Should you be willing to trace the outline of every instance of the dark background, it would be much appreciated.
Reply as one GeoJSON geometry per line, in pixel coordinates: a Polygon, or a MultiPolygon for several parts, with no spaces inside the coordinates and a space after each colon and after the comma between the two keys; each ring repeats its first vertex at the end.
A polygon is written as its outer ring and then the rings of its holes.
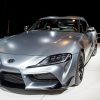
{"type": "Polygon", "coordinates": [[[59,1],[50,0],[42,1],[44,0],[39,1],[35,0],[30,1],[30,0],[23,1],[19,0],[0,0],[0,37],[2,37],[8,34],[13,35],[11,34],[16,34],[20,32],[23,32],[24,26],[27,25],[31,26],[35,21],[41,17],[48,16],[66,16],[70,15],[81,16],[85,17],[85,18],[88,22],[90,26],[94,26],[97,30],[98,34],[100,31],[99,25],[100,20],[99,9],[98,2],[94,1],[89,2],[84,0],[85,1],[79,0],[81,1],[73,0],[75,1],[69,0],[71,1],[66,0],[66,1],[59,0],[59,1]]]}

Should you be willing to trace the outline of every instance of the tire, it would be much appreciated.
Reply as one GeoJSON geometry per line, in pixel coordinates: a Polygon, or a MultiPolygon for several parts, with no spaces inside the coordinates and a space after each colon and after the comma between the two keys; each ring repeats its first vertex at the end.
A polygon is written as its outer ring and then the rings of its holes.
{"type": "Polygon", "coordinates": [[[2,75],[0,71],[0,86],[2,82],[2,75]]]}
{"type": "Polygon", "coordinates": [[[97,52],[97,44],[95,44],[95,47],[93,51],[92,56],[95,56],[97,52]]]}
{"type": "Polygon", "coordinates": [[[85,58],[83,53],[81,52],[80,51],[79,55],[77,67],[76,71],[75,82],[75,86],[77,86],[82,82],[84,70],[84,62],[85,58]]]}

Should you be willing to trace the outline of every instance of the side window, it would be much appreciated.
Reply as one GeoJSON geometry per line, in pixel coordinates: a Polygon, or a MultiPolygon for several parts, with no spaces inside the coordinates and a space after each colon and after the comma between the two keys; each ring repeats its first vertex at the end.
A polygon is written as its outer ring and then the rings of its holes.
{"type": "Polygon", "coordinates": [[[85,32],[87,27],[87,23],[85,21],[81,20],[80,21],[80,32],[85,32]]]}

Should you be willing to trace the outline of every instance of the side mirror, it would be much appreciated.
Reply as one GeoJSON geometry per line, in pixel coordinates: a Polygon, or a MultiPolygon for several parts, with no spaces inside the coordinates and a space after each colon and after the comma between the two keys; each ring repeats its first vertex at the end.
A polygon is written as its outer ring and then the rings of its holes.
{"type": "Polygon", "coordinates": [[[28,31],[29,26],[24,26],[24,31],[28,31]]]}
{"type": "Polygon", "coordinates": [[[88,32],[95,31],[95,28],[93,27],[88,27],[86,31],[88,32]]]}

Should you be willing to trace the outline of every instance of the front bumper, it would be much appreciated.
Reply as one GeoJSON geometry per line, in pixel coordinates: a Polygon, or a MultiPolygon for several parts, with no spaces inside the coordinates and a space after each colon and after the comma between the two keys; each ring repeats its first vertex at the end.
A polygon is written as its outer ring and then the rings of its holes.
{"type": "MultiPolygon", "coordinates": [[[[26,87],[24,81],[21,74],[19,73],[6,72],[2,72],[0,73],[1,79],[1,81],[6,82],[10,83],[9,84],[11,83],[12,85],[12,83],[18,85],[22,85],[26,88],[24,89],[30,89],[41,90],[39,89],[43,90],[56,89],[63,87],[62,86],[58,80],[56,78],[55,80],[53,79],[54,80],[48,79],[33,79],[35,78],[29,75],[25,75],[29,78],[30,82],[31,80],[30,85],[29,83],[26,87]]],[[[25,81],[27,81],[26,79],[25,81]]]]}
{"type": "Polygon", "coordinates": [[[0,70],[1,74],[2,72],[4,77],[6,72],[6,76],[10,76],[7,78],[8,77],[2,78],[6,80],[15,83],[13,82],[20,84],[21,81],[25,86],[25,89],[29,89],[42,90],[57,89],[66,88],[68,85],[69,87],[69,82],[70,78],[74,77],[75,75],[76,65],[78,54],[73,55],[72,59],[68,62],[61,63],[59,64],[46,66],[36,67],[32,66],[33,62],[31,62],[32,61],[32,57],[31,60],[30,62],[29,59],[28,59],[28,63],[26,63],[27,61],[26,61],[28,57],[26,55],[26,58],[22,56],[21,57],[18,55],[13,55],[13,58],[17,61],[14,63],[10,63],[12,64],[7,63],[8,59],[12,57],[12,55],[6,54],[4,54],[1,59],[1,63],[2,62],[0,66],[1,66],[0,70]],[[31,66],[32,67],[29,67],[27,66],[31,66]],[[20,58],[20,62],[19,60],[20,58]]]}

